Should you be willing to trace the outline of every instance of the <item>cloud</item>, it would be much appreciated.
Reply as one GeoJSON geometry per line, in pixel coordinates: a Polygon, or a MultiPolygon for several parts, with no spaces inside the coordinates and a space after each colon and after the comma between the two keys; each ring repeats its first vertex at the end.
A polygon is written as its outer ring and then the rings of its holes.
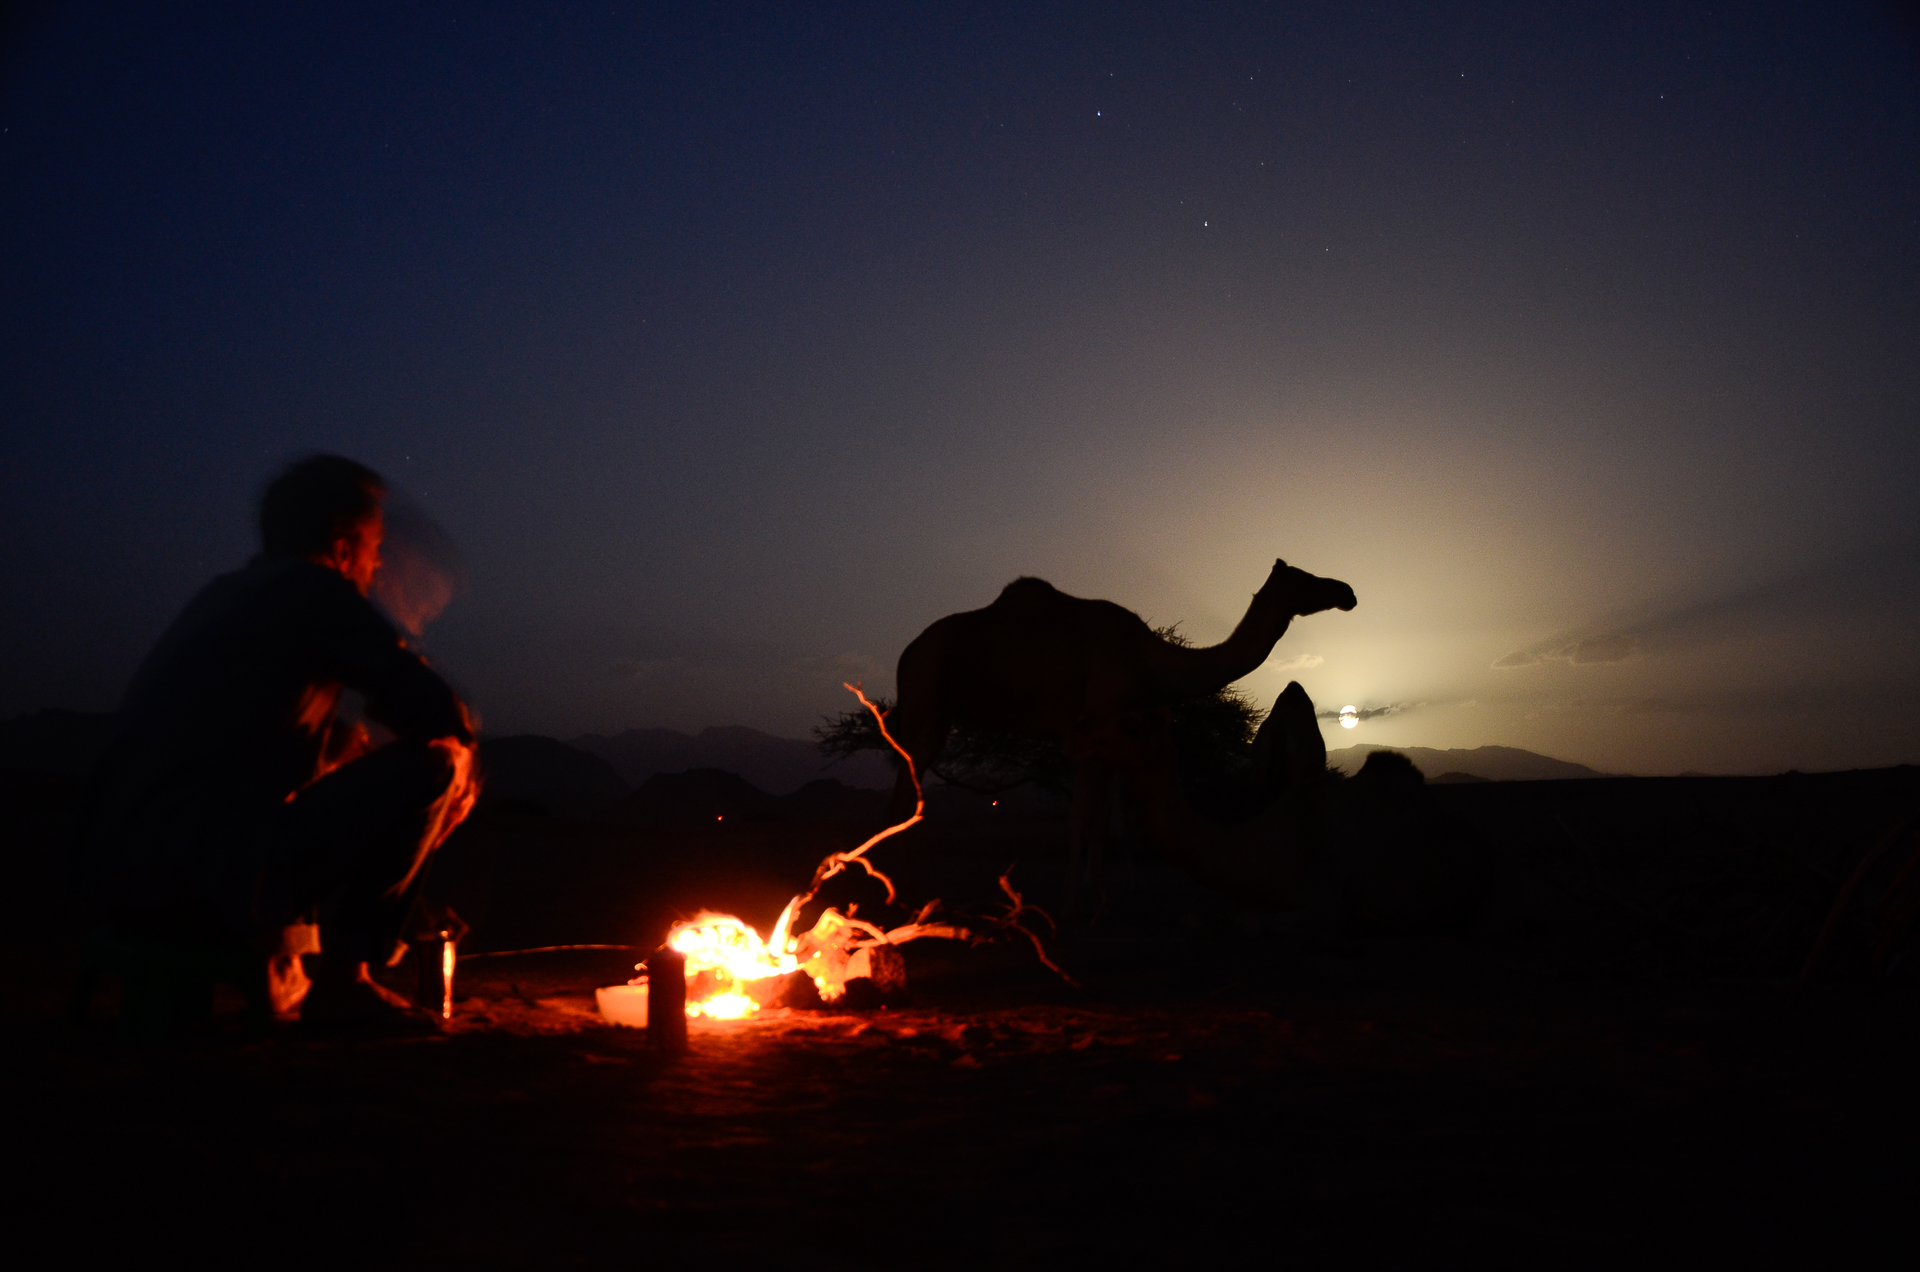
{"type": "Polygon", "coordinates": [[[1855,628],[1867,623],[1910,624],[1920,613],[1920,572],[1913,568],[1920,546],[1910,537],[1885,540],[1854,554],[1799,566],[1747,585],[1632,607],[1608,620],[1561,634],[1540,644],[1508,654],[1490,665],[1502,671],[1549,662],[1583,665],[1619,663],[1637,655],[1658,655],[1786,630],[1816,614],[1846,615],[1855,628]]]}
{"type": "Polygon", "coordinates": [[[1314,654],[1301,654],[1276,663],[1267,664],[1275,671],[1286,672],[1306,670],[1322,665],[1325,661],[1324,657],[1314,654]]]}
{"type": "Polygon", "coordinates": [[[1712,706],[1704,702],[1656,698],[1626,700],[1609,706],[1623,714],[1689,714],[1712,710],[1712,706]]]}
{"type": "MultiPolygon", "coordinates": [[[[1379,707],[1360,708],[1355,713],[1358,720],[1365,721],[1386,716],[1404,713],[1419,704],[1411,703],[1395,703],[1379,707]]],[[[1343,713],[1338,709],[1316,711],[1316,719],[1340,720],[1343,713]]]]}
{"type": "Polygon", "coordinates": [[[1638,649],[1638,641],[1631,632],[1616,632],[1599,636],[1555,642],[1529,650],[1515,651],[1495,661],[1491,668],[1501,670],[1536,665],[1546,662],[1559,662],[1577,665],[1624,662],[1638,649]]]}

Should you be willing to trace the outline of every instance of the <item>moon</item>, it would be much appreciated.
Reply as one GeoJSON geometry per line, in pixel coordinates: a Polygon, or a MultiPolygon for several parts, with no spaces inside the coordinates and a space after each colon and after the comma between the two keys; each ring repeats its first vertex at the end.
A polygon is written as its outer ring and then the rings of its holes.
{"type": "Polygon", "coordinates": [[[1339,715],[1340,724],[1343,728],[1350,729],[1357,727],[1359,721],[1357,708],[1352,705],[1342,706],[1339,715]]]}

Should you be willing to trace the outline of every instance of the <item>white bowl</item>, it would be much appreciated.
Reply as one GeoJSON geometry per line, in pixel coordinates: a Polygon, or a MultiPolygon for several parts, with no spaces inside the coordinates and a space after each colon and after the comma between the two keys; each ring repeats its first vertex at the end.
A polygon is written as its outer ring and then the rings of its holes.
{"type": "Polygon", "coordinates": [[[596,1001],[601,1015],[609,1024],[645,1029],[648,1022],[648,984],[641,983],[596,988],[596,1001]]]}

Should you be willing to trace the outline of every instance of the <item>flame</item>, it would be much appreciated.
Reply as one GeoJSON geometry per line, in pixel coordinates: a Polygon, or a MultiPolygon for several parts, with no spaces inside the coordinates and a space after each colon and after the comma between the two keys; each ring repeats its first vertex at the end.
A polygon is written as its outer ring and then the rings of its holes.
{"type": "Polygon", "coordinates": [[[690,1003],[686,1010],[689,1017],[705,1016],[716,1019],[741,1019],[758,1011],[758,1005],[752,998],[737,992],[727,992],[705,999],[698,1003],[690,1003]]]}
{"type": "Polygon", "coordinates": [[[773,939],[763,941],[757,930],[735,916],[702,911],[694,919],[675,924],[669,933],[667,944],[686,958],[686,971],[690,980],[703,973],[714,973],[716,979],[735,985],[787,974],[799,966],[791,953],[783,948],[788,913],[784,913],[773,939]]]}
{"type": "Polygon", "coordinates": [[[675,924],[669,933],[667,945],[683,955],[689,987],[687,1015],[733,1020],[753,1014],[759,1006],[741,987],[796,971],[798,962],[786,947],[790,942],[786,934],[794,906],[790,902],[771,938],[763,941],[757,930],[735,916],[703,911],[690,920],[675,924]]]}
{"type": "Polygon", "coordinates": [[[688,990],[687,1015],[734,1020],[755,1014],[761,1006],[753,990],[772,979],[804,971],[824,1001],[834,1001],[844,994],[849,965],[860,948],[932,935],[965,935],[960,928],[915,923],[887,933],[870,923],[827,908],[810,931],[799,937],[790,935],[791,924],[805,898],[795,896],[784,909],[770,937],[763,940],[756,929],[737,917],[705,911],[670,928],[667,944],[684,956],[688,990]]]}

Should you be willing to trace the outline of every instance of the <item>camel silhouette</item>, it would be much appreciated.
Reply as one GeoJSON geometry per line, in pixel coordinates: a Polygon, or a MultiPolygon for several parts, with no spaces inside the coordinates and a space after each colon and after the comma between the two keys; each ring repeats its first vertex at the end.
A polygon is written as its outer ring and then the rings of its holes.
{"type": "Polygon", "coordinates": [[[1138,615],[1113,602],[1070,597],[1039,578],[1017,578],[986,608],[949,615],[928,626],[901,654],[897,671],[897,701],[888,725],[912,761],[902,765],[889,809],[889,820],[902,820],[913,811],[917,780],[938,760],[953,725],[1061,741],[1075,773],[1070,849],[1072,891],[1097,887],[1113,772],[1139,772],[1153,762],[1143,746],[1164,729],[1164,713],[1177,701],[1218,691],[1260,666],[1297,616],[1356,606],[1354,591],[1344,582],[1313,575],[1279,560],[1227,639],[1210,647],[1183,646],[1158,636],[1138,615]]]}

